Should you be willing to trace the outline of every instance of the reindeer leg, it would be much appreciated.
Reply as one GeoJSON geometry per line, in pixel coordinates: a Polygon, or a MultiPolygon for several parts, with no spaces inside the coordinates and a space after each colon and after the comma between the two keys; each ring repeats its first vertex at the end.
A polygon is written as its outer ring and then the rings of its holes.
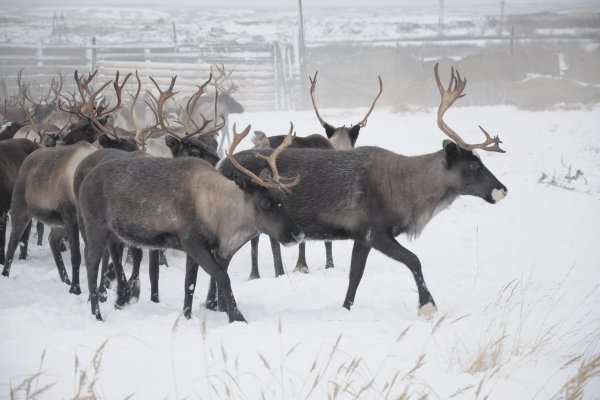
{"type": "Polygon", "coordinates": [[[388,256],[406,265],[412,273],[416,283],[419,295],[419,315],[423,315],[428,318],[438,309],[426,285],[422,272],[420,261],[416,255],[399,244],[391,235],[385,234],[378,234],[373,239],[373,247],[388,256]]]}
{"type": "MultiPolygon", "coordinates": [[[[246,322],[243,316],[238,309],[231,287],[230,279],[226,271],[229,260],[224,260],[216,261],[212,253],[198,237],[198,240],[190,241],[188,246],[184,246],[184,251],[193,258],[194,264],[197,263],[214,279],[219,289],[223,294],[227,307],[227,314],[229,318],[229,322],[240,321],[246,322]]],[[[188,271],[186,268],[186,291],[191,283],[191,278],[188,280],[188,271]]],[[[184,309],[189,306],[191,311],[191,298],[188,303],[184,303],[184,309]]],[[[190,274],[194,271],[189,271],[190,274]]]]}
{"type": "Polygon", "coordinates": [[[193,295],[196,287],[198,270],[199,265],[193,258],[188,255],[186,258],[186,272],[184,286],[184,304],[183,311],[185,318],[190,319],[192,310],[193,300],[193,295]]]}
{"type": "Polygon", "coordinates": [[[86,261],[86,267],[88,283],[88,287],[90,295],[89,299],[91,304],[91,311],[98,321],[102,321],[99,305],[99,297],[97,285],[99,264],[105,249],[105,244],[109,237],[109,233],[107,231],[95,229],[87,229],[86,236],[87,244],[85,253],[86,261]]]}
{"type": "Polygon", "coordinates": [[[112,237],[108,244],[108,247],[115,270],[117,278],[117,300],[115,304],[115,308],[118,309],[122,308],[130,301],[131,293],[130,289],[127,283],[127,279],[125,275],[121,260],[122,253],[120,251],[120,247],[122,242],[115,237],[112,237]]]}
{"type": "Polygon", "coordinates": [[[27,259],[27,255],[28,245],[29,238],[32,224],[32,221],[30,221],[22,235],[21,240],[20,252],[19,259],[23,260],[27,259]]]}
{"type": "Polygon", "coordinates": [[[278,241],[270,237],[271,249],[272,249],[275,272],[276,277],[281,276],[285,274],[282,261],[280,245],[278,241]]]}
{"type": "Polygon", "coordinates": [[[60,228],[52,228],[48,238],[50,247],[61,281],[65,283],[70,286],[71,282],[68,276],[62,256],[60,249],[63,237],[60,228]]]}
{"type": "Polygon", "coordinates": [[[217,285],[215,280],[211,277],[209,282],[209,286],[207,294],[207,298],[206,300],[205,307],[210,310],[216,311],[217,309],[217,285]]]}
{"type": "Polygon", "coordinates": [[[142,249],[131,246],[129,246],[132,255],[133,265],[132,273],[128,283],[131,294],[131,301],[136,302],[139,300],[140,290],[140,284],[139,275],[140,265],[143,257],[143,253],[142,249]]]}
{"type": "Polygon", "coordinates": [[[260,278],[260,276],[258,268],[258,252],[259,236],[255,236],[257,237],[251,239],[251,271],[250,275],[249,280],[258,279],[260,278]]]}
{"type": "Polygon", "coordinates": [[[9,277],[11,267],[14,255],[15,252],[21,237],[31,220],[28,215],[21,214],[17,212],[11,213],[12,227],[11,233],[8,244],[5,256],[5,261],[2,276],[9,277]]]}
{"type": "Polygon", "coordinates": [[[8,214],[5,210],[0,215],[0,264],[4,265],[5,259],[5,254],[4,249],[5,245],[6,229],[8,214]]]}
{"type": "Polygon", "coordinates": [[[36,224],[37,240],[37,246],[42,246],[43,237],[44,233],[44,224],[40,221],[38,220],[36,224]]]}
{"type": "MultiPolygon", "coordinates": [[[[98,294],[98,298],[100,302],[105,302],[107,299],[107,288],[111,288],[111,281],[108,276],[109,272],[109,261],[110,255],[108,249],[104,249],[101,258],[101,263],[100,284],[97,290],[98,294]]],[[[114,266],[112,271],[114,276],[114,266]]],[[[112,262],[110,265],[112,266],[112,262]]]]}
{"type": "Polygon", "coordinates": [[[350,271],[349,284],[345,300],[344,301],[343,306],[349,310],[353,304],[358,286],[362,277],[368,255],[371,249],[372,248],[358,241],[355,241],[353,246],[350,271]]]}
{"type": "Polygon", "coordinates": [[[69,292],[77,295],[81,294],[79,275],[81,260],[80,245],[78,224],[76,216],[78,214],[74,208],[61,212],[61,215],[64,222],[67,235],[70,247],[72,270],[72,283],[69,292]]]}
{"type": "Polygon", "coordinates": [[[305,249],[305,241],[302,241],[299,245],[299,253],[297,262],[296,266],[294,270],[296,272],[305,273],[309,273],[309,269],[307,265],[305,254],[306,250],[305,249]]]}
{"type": "Polygon", "coordinates": [[[149,250],[149,270],[151,289],[151,301],[157,303],[159,302],[159,285],[158,287],[159,279],[159,250],[149,250]]]}
{"type": "Polygon", "coordinates": [[[332,242],[330,241],[325,241],[326,257],[326,262],[325,269],[334,268],[334,265],[332,253],[332,242]]]}

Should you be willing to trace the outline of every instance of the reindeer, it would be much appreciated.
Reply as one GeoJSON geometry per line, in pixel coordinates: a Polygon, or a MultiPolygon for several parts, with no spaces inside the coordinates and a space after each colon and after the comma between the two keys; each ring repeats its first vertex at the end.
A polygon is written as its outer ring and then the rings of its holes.
{"type": "MultiPolygon", "coordinates": [[[[434,153],[409,157],[376,147],[363,147],[350,151],[338,151],[311,149],[290,149],[279,155],[278,164],[281,173],[287,174],[293,171],[303,178],[287,198],[290,214],[306,234],[307,239],[325,240],[348,239],[354,240],[350,270],[349,285],[343,306],[349,310],[353,304],[369,252],[373,248],[406,265],[412,273],[418,290],[419,314],[429,316],[438,309],[426,285],[418,257],[396,241],[395,237],[403,233],[413,237],[418,236],[433,217],[461,195],[477,196],[494,205],[506,196],[508,190],[485,166],[473,150],[478,149],[495,152],[505,152],[500,147],[500,140],[497,136],[493,138],[482,128],[486,140],[479,144],[467,144],[443,119],[444,114],[462,94],[467,82],[452,68],[450,83],[447,90],[442,86],[436,64],[434,72],[441,99],[437,114],[437,125],[451,140],[443,141],[443,149],[434,153]]],[[[238,163],[252,171],[257,171],[264,167],[264,162],[252,150],[236,154],[235,161],[229,159],[220,165],[223,175],[232,177],[238,163]]],[[[207,305],[215,302],[214,282],[211,283],[207,305]]],[[[259,151],[262,156],[269,151],[259,151]]]]}
{"type": "MultiPolygon", "coordinates": [[[[20,237],[33,217],[51,226],[64,226],[70,243],[72,270],[72,280],[70,284],[70,293],[80,295],[79,276],[79,269],[81,258],[79,246],[79,233],[73,187],[73,178],[76,168],[80,161],[97,149],[85,140],[69,146],[44,148],[32,153],[24,160],[14,185],[10,214],[13,226],[6,253],[6,258],[2,275],[9,277],[13,256],[20,237]]],[[[89,75],[88,79],[79,78],[76,70],[75,77],[83,102],[78,113],[94,122],[98,116],[106,114],[106,106],[95,107],[94,101],[96,97],[111,81],[105,84],[98,90],[92,93],[90,99],[86,101],[86,92],[93,75],[89,75]]],[[[120,87],[118,72],[113,85],[119,102],[110,111],[116,110],[120,106],[122,90],[129,76],[129,74],[120,87]]],[[[63,264],[56,265],[62,282],[69,284],[68,276],[63,264]]]]}
{"type": "MultiPolygon", "coordinates": [[[[138,247],[173,248],[185,251],[188,255],[186,265],[184,315],[190,318],[193,297],[199,265],[218,282],[226,301],[229,321],[245,321],[236,304],[226,270],[231,258],[240,247],[259,232],[265,232],[277,238],[285,244],[295,243],[303,239],[303,233],[290,218],[283,204],[281,190],[288,190],[299,181],[286,182],[279,174],[274,161],[289,142],[289,140],[268,159],[274,178],[261,178],[242,169],[230,180],[224,177],[206,161],[190,157],[171,159],[148,157],[105,162],[93,169],[84,179],[79,190],[78,210],[84,223],[87,243],[86,262],[92,314],[102,320],[98,302],[97,282],[99,261],[106,243],[114,259],[120,240],[138,247]],[[155,184],[158,179],[162,185],[157,188],[155,184]]],[[[240,135],[235,136],[233,149],[251,129],[249,125],[240,135]]]]}
{"type": "MultiPolygon", "coordinates": [[[[245,111],[242,105],[234,99],[233,94],[237,91],[237,87],[231,79],[232,71],[227,72],[223,64],[214,66],[217,71],[213,81],[214,87],[214,93],[199,100],[197,112],[205,116],[213,114],[215,121],[219,116],[223,116],[225,123],[223,127],[220,131],[221,137],[217,147],[216,152],[219,158],[224,157],[227,145],[232,143],[229,134],[228,118],[229,114],[241,113],[245,111]]],[[[211,68],[211,75],[214,69],[211,68]]]]}
{"type": "MultiPolygon", "coordinates": [[[[311,85],[310,92],[313,108],[321,125],[325,130],[327,138],[319,134],[313,134],[306,137],[295,137],[290,148],[315,148],[341,150],[349,150],[354,148],[357,139],[361,128],[365,127],[368,119],[383,90],[382,78],[379,76],[379,91],[367,113],[361,121],[349,127],[344,126],[336,128],[326,122],[319,113],[315,98],[315,93],[318,71],[316,71],[314,77],[309,77],[311,85]]],[[[285,136],[281,135],[267,137],[264,133],[260,132],[252,138],[256,148],[274,148],[279,145],[285,136]]],[[[258,267],[258,250],[259,236],[251,240],[251,247],[252,267],[250,279],[260,278],[258,267]]],[[[271,244],[276,276],[284,275],[284,272],[279,244],[271,239],[271,244]]],[[[294,271],[305,273],[309,273],[305,253],[305,241],[299,244],[299,256],[294,271]]],[[[326,259],[325,269],[334,267],[331,241],[325,239],[326,259]]]]}
{"type": "MultiPolygon", "coordinates": [[[[26,139],[9,139],[0,142],[0,264],[5,264],[5,256],[4,252],[6,227],[8,214],[11,205],[13,188],[21,165],[26,157],[40,147],[38,144],[26,139]]],[[[26,244],[28,240],[30,226],[22,235],[21,240],[24,244],[20,253],[19,259],[26,259],[27,249],[26,244]]]]}
{"type": "MultiPolygon", "coordinates": [[[[164,103],[174,95],[173,89],[177,77],[172,78],[170,87],[166,90],[162,90],[156,82],[152,79],[159,93],[159,98],[149,105],[155,117],[155,123],[143,129],[139,129],[134,113],[130,113],[131,125],[135,129],[134,137],[140,148],[145,150],[145,141],[154,129],[161,127],[166,134],[167,144],[170,138],[179,142],[186,142],[200,135],[211,135],[222,128],[223,122],[210,130],[205,130],[206,126],[210,122],[203,117],[203,123],[199,124],[192,119],[198,99],[203,93],[212,78],[212,75],[203,85],[199,85],[197,90],[187,103],[182,120],[183,136],[170,126],[165,117],[164,103]]],[[[90,171],[101,163],[111,160],[140,157],[148,153],[138,152],[129,153],[112,149],[98,150],[84,159],[77,168],[74,179],[74,190],[77,199],[81,184],[90,171]]],[[[128,283],[123,275],[117,276],[119,289],[117,302],[117,306],[121,307],[132,298],[139,299],[139,271],[142,258],[142,249],[132,246],[133,271],[128,283]]],[[[151,250],[149,255],[150,265],[151,301],[159,302],[158,280],[159,274],[159,250],[151,250]]],[[[100,285],[98,289],[99,302],[106,300],[106,287],[108,287],[107,272],[108,263],[103,259],[100,285]]],[[[136,78],[138,82],[138,90],[132,97],[130,108],[134,108],[140,92],[141,83],[136,70],[136,78]]],[[[172,157],[186,157],[191,155],[184,152],[174,152],[172,157]]],[[[122,271],[121,256],[117,262],[121,265],[118,269],[122,271]]],[[[83,227],[83,221],[79,220],[79,226],[83,227]]],[[[207,161],[214,165],[213,160],[209,158],[207,161]]]]}

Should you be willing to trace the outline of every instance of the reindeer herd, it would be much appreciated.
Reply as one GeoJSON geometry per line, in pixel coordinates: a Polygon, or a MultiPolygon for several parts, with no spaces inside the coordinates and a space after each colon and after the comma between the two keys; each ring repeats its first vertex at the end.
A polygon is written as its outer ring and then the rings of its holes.
{"type": "Polygon", "coordinates": [[[150,299],[159,302],[159,267],[162,249],[177,249],[186,253],[183,313],[190,318],[199,265],[211,278],[205,307],[226,312],[230,321],[245,321],[235,301],[227,271],[231,258],[249,240],[252,246],[251,278],[258,278],[258,238],[262,232],[270,237],[276,276],[284,273],[279,244],[301,246],[295,271],[307,272],[304,240],[323,240],[326,248],[326,268],[334,267],[331,240],[347,239],[354,240],[348,290],[342,306],[351,308],[372,247],[408,267],[418,288],[419,313],[429,317],[437,308],[424,280],[419,258],[394,239],[402,233],[417,237],[431,219],[461,195],[477,196],[492,204],[504,198],[508,189],[486,168],[474,150],[501,152],[499,137],[491,137],[481,126],[486,140],[479,144],[467,144],[443,119],[445,113],[463,93],[467,81],[453,68],[447,89],[441,84],[437,64],[433,72],[441,97],[437,115],[437,126],[450,138],[443,141],[442,150],[410,158],[378,147],[355,147],[356,141],[382,92],[383,84],[379,77],[379,91],[364,118],[350,127],[333,127],[320,116],[315,97],[317,74],[310,78],[310,93],[315,114],[326,135],[296,136],[292,123],[288,135],[270,136],[256,130],[252,139],[255,148],[235,153],[235,149],[251,130],[250,124],[239,133],[234,123],[232,145],[225,151],[228,138],[227,113],[243,112],[243,107],[233,99],[234,84],[222,65],[188,97],[177,96],[174,76],[166,89],[150,76],[156,95],[147,90],[140,103],[142,84],[137,72],[93,85],[96,72],[81,76],[75,71],[76,94],[63,92],[63,76],[53,79],[49,91],[36,101],[31,94],[30,85],[17,78],[19,94],[5,99],[1,115],[6,121],[0,131],[0,261],[4,266],[2,275],[8,278],[17,247],[22,242],[19,258],[25,260],[32,219],[36,219],[39,241],[44,224],[52,227],[48,239],[61,281],[70,286],[69,292],[80,296],[81,236],[92,315],[102,321],[100,307],[112,278],[117,279],[117,309],[140,298],[140,267],[144,248],[149,249],[150,299]],[[128,246],[134,264],[130,278],[126,277],[122,259],[124,246],[128,246]],[[69,245],[72,269],[70,277],[61,256],[65,240],[69,245]],[[13,227],[4,254],[7,214],[13,227]],[[123,92],[131,78],[135,90],[128,96],[123,92]],[[203,96],[212,85],[215,90],[213,96],[203,96]],[[112,102],[106,90],[112,83],[112,102]]]}

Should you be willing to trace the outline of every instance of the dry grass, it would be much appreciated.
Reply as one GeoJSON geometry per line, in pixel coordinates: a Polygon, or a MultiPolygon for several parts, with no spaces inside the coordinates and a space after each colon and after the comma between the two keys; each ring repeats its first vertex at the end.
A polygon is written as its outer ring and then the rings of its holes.
{"type": "MultiPolygon", "coordinates": [[[[584,359],[581,363],[575,375],[571,377],[551,399],[552,400],[564,399],[565,400],[582,400],[584,397],[584,390],[586,385],[593,379],[600,379],[600,353],[590,358],[584,359]]],[[[573,359],[564,365],[563,368],[564,368],[573,362],[573,359]]]]}
{"type": "MultiPolygon", "coordinates": [[[[251,364],[253,368],[240,368],[240,355],[228,352],[226,345],[214,343],[206,326],[206,320],[201,320],[200,325],[204,367],[199,380],[202,393],[195,393],[194,398],[223,399],[309,399],[320,398],[333,400],[370,398],[383,399],[443,399],[428,383],[422,370],[428,359],[439,359],[440,352],[435,347],[425,346],[422,353],[407,365],[405,358],[400,367],[396,362],[403,346],[414,343],[406,341],[413,326],[403,328],[376,369],[362,358],[344,350],[344,337],[340,334],[333,343],[323,346],[311,361],[307,362],[302,343],[285,346],[285,327],[280,319],[275,327],[279,340],[279,355],[257,353],[254,360],[241,360],[251,364]]],[[[445,395],[449,399],[459,398],[488,399],[494,392],[495,386],[515,368],[538,359],[543,352],[555,352],[560,358],[572,354],[560,371],[580,365],[552,398],[545,384],[533,398],[583,400],[585,389],[593,379],[600,378],[600,355],[590,356],[600,340],[600,334],[592,329],[599,321],[582,318],[574,322],[564,319],[557,320],[552,310],[564,299],[563,285],[569,273],[561,284],[541,296],[537,295],[531,281],[513,281],[504,286],[494,301],[484,309],[477,347],[463,345],[463,350],[455,356],[461,372],[470,373],[474,378],[445,395]],[[561,335],[572,335],[577,345],[571,348],[561,347],[561,335]]],[[[73,400],[104,399],[99,389],[103,359],[109,338],[96,349],[90,363],[83,368],[76,356],[74,391],[73,400]]],[[[22,378],[16,386],[11,383],[10,400],[26,400],[43,399],[55,383],[45,384],[43,369],[45,351],[41,358],[38,372],[22,378]]],[[[426,343],[447,336],[447,328],[464,317],[449,322],[443,315],[430,322],[430,335],[426,343]]],[[[174,343],[180,327],[185,321],[178,315],[171,329],[173,392],[178,399],[177,373],[174,355],[174,343]]],[[[581,298],[581,303],[587,302],[596,289],[581,298]]]]}

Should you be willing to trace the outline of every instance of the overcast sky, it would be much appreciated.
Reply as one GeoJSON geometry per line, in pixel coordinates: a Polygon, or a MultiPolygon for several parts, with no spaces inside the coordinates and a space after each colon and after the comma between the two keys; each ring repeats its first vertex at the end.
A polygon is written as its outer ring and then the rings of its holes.
{"type": "MultiPolygon", "coordinates": [[[[286,8],[293,9],[298,7],[298,0],[166,0],[45,0],[0,0],[0,5],[16,7],[44,6],[48,7],[59,6],[72,6],[91,5],[98,6],[105,5],[126,7],[131,6],[160,7],[182,7],[207,8],[211,7],[228,8],[234,7],[253,8],[286,8]]],[[[395,6],[437,5],[439,0],[303,0],[304,8],[343,7],[358,7],[373,8],[395,6]]],[[[598,8],[600,0],[547,0],[543,1],[537,0],[506,0],[506,7],[538,4],[541,10],[547,7],[554,9],[563,5],[566,9],[575,8],[583,9],[586,5],[592,8],[598,8]]],[[[484,5],[499,5],[500,0],[445,0],[445,4],[449,6],[456,5],[462,6],[471,4],[484,5]]]]}

